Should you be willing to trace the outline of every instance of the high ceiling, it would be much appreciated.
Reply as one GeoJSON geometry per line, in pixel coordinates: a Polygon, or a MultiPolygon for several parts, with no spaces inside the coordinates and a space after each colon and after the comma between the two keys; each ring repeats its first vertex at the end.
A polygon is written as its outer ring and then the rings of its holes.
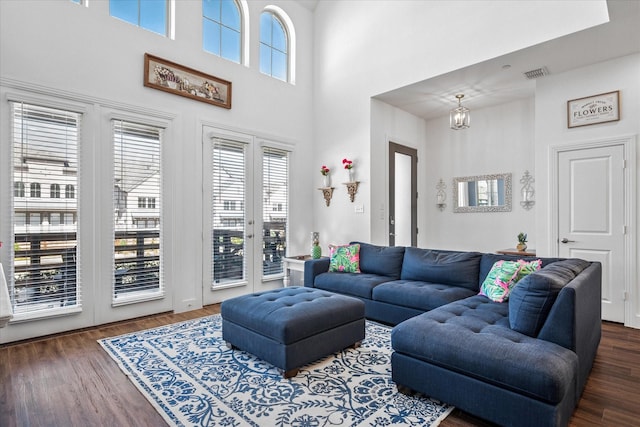
{"type": "Polygon", "coordinates": [[[536,79],[527,79],[523,73],[545,67],[549,74],[557,74],[573,69],[627,55],[640,52],[640,1],[632,0],[612,0],[608,2],[610,22],[478,64],[413,84],[376,96],[375,98],[427,120],[446,115],[456,104],[455,94],[460,93],[464,94],[463,105],[471,109],[488,107],[501,104],[522,98],[534,96],[536,79]]]}

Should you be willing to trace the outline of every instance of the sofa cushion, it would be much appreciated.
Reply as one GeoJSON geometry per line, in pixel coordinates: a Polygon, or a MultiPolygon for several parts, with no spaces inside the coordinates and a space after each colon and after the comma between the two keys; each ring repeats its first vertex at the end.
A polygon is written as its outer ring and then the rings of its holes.
{"type": "Polygon", "coordinates": [[[380,284],[373,289],[372,298],[373,300],[404,307],[407,307],[425,311],[431,310],[454,301],[460,300],[476,294],[476,292],[463,287],[415,281],[399,280],[392,281],[380,284]]]}
{"type": "Polygon", "coordinates": [[[509,322],[512,329],[535,338],[543,325],[561,289],[585,268],[589,266],[589,262],[579,259],[567,259],[549,265],[534,273],[530,274],[516,284],[510,295],[509,304],[509,322]]]}
{"type": "Polygon", "coordinates": [[[401,280],[411,280],[464,287],[475,291],[479,290],[478,276],[482,254],[477,252],[462,252],[422,249],[406,246],[401,274],[401,280]]]}
{"type": "Polygon", "coordinates": [[[508,305],[493,302],[483,296],[476,295],[461,301],[451,303],[407,320],[393,328],[391,337],[393,350],[409,356],[527,396],[553,404],[560,402],[567,395],[575,392],[578,360],[575,353],[558,345],[521,334],[509,328],[508,305]]]}
{"type": "Polygon", "coordinates": [[[359,252],[360,248],[360,244],[353,244],[351,245],[343,245],[339,246],[335,245],[329,245],[330,253],[330,259],[329,272],[360,273],[360,257],[359,252]]]}
{"type": "Polygon", "coordinates": [[[360,268],[361,272],[387,276],[397,279],[400,277],[404,254],[405,247],[401,246],[387,247],[389,246],[380,246],[359,242],[351,242],[360,244],[360,268]]]}
{"type": "Polygon", "coordinates": [[[486,296],[493,301],[502,303],[507,300],[510,293],[518,278],[518,273],[522,266],[521,262],[500,260],[496,262],[481,285],[479,294],[486,296]]]}
{"type": "Polygon", "coordinates": [[[542,267],[561,260],[560,258],[526,257],[514,255],[508,255],[488,253],[483,253],[480,263],[479,286],[482,284],[494,264],[500,260],[515,261],[519,260],[530,261],[540,260],[542,267]]]}
{"type": "Polygon", "coordinates": [[[370,299],[372,298],[372,289],[381,283],[391,280],[391,278],[384,276],[362,273],[352,273],[324,272],[315,277],[314,283],[313,287],[333,292],[370,299]]]}

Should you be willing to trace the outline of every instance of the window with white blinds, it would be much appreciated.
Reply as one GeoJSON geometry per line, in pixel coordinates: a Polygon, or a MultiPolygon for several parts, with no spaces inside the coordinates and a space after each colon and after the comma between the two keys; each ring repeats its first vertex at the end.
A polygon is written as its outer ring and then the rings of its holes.
{"type": "Polygon", "coordinates": [[[286,252],[286,238],[288,214],[288,152],[283,150],[268,147],[264,147],[262,159],[263,181],[263,234],[263,276],[283,273],[282,259],[286,252]]]}
{"type": "Polygon", "coordinates": [[[13,236],[10,294],[14,314],[43,314],[47,312],[81,308],[81,289],[77,279],[79,270],[77,241],[79,206],[77,198],[59,198],[59,185],[70,185],[77,189],[79,182],[79,149],[82,117],[79,113],[17,102],[11,102],[12,172],[12,214],[13,236]],[[25,187],[30,189],[27,195],[25,187]]]}
{"type": "Polygon", "coordinates": [[[245,246],[245,215],[246,175],[245,171],[246,155],[246,144],[238,142],[220,139],[215,139],[212,152],[212,205],[211,220],[213,260],[212,265],[213,286],[246,280],[245,246]]]}
{"type": "Polygon", "coordinates": [[[112,303],[115,305],[146,300],[163,296],[161,213],[161,145],[163,132],[162,128],[119,120],[113,120],[114,175],[113,192],[114,244],[113,261],[113,286],[112,303]]]}

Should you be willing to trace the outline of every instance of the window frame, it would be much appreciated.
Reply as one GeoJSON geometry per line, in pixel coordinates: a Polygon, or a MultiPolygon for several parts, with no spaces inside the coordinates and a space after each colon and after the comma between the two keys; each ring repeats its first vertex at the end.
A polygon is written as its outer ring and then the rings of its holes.
{"type": "Polygon", "coordinates": [[[132,22],[132,21],[119,16],[114,15],[112,11],[112,3],[115,1],[121,2],[125,0],[109,0],[109,14],[111,17],[130,24],[155,34],[174,40],[175,38],[175,0],[165,0],[165,21],[163,27],[163,32],[161,33],[141,25],[141,0],[126,0],[127,1],[136,1],[137,7],[136,22],[132,22]]]}
{"type": "MultiPolygon", "coordinates": [[[[110,135],[112,147],[113,165],[113,183],[112,204],[115,213],[111,222],[112,256],[111,287],[110,286],[111,306],[115,307],[160,299],[164,299],[166,295],[166,288],[164,268],[164,260],[166,256],[164,246],[163,194],[165,190],[163,175],[163,152],[166,141],[166,124],[161,124],[157,122],[113,115],[109,121],[111,126],[110,135]],[[157,159],[158,169],[157,173],[158,187],[158,193],[154,199],[158,200],[158,219],[150,217],[148,206],[149,195],[135,195],[135,199],[127,201],[127,191],[116,191],[116,173],[115,148],[117,123],[126,123],[130,128],[147,129],[152,128],[158,131],[159,138],[158,143],[157,159]],[[125,228],[120,230],[121,234],[120,240],[131,240],[133,235],[137,236],[134,250],[146,260],[148,250],[152,250],[157,245],[158,255],[158,286],[148,290],[137,290],[118,292],[116,287],[124,284],[127,274],[138,281],[137,273],[122,272],[117,268],[116,253],[117,228],[116,221],[117,210],[115,203],[117,197],[118,203],[123,200],[126,208],[135,211],[145,211],[144,215],[139,213],[137,217],[131,217],[131,222],[126,224],[125,228]],[[143,224],[147,225],[150,221],[159,228],[157,236],[139,231],[143,224]],[[133,204],[137,198],[137,204],[133,204]],[[157,239],[157,244],[153,242],[157,239]]],[[[154,272],[148,272],[149,267],[145,266],[142,274],[152,275],[154,272]]],[[[136,258],[137,262],[147,262],[136,258]]]]}
{"type": "Polygon", "coordinates": [[[238,0],[228,0],[235,5],[238,16],[239,24],[237,29],[230,26],[223,22],[223,0],[220,0],[220,21],[217,21],[215,18],[205,15],[205,11],[204,2],[207,0],[201,0],[202,10],[202,49],[206,52],[235,63],[242,64],[246,63],[244,52],[246,49],[244,41],[246,37],[245,25],[246,17],[245,8],[243,8],[242,2],[238,0]],[[238,60],[233,59],[227,56],[223,55],[223,29],[225,28],[237,32],[239,37],[237,54],[238,60]],[[215,24],[218,35],[219,45],[219,54],[205,48],[205,22],[209,21],[215,24]]]}
{"type": "MultiPolygon", "coordinates": [[[[285,80],[280,79],[269,74],[265,73],[260,70],[261,64],[258,67],[261,73],[272,77],[278,80],[287,82],[294,85],[296,84],[296,57],[297,41],[295,29],[293,22],[287,13],[279,7],[274,5],[268,5],[263,10],[260,15],[261,18],[264,13],[270,13],[281,25],[284,29],[287,47],[287,58],[286,62],[287,70],[287,75],[285,80]]],[[[259,38],[259,46],[262,46],[262,40],[259,38]]]]}
{"type": "MultiPolygon", "coordinates": [[[[15,293],[15,250],[19,247],[16,241],[15,220],[19,216],[25,221],[19,225],[28,226],[33,218],[37,218],[38,227],[45,227],[49,225],[50,212],[39,211],[34,213],[22,212],[16,212],[16,198],[26,198],[17,196],[11,191],[9,202],[11,221],[11,248],[8,255],[9,264],[8,281],[11,295],[10,299],[14,312],[13,323],[67,315],[68,314],[82,312],[84,300],[80,251],[82,246],[80,225],[77,219],[81,210],[79,201],[75,201],[75,209],[72,213],[73,220],[71,224],[63,222],[67,212],[60,216],[61,222],[55,226],[70,225],[74,227],[74,232],[64,231],[64,240],[55,240],[59,242],[75,242],[74,250],[62,253],[58,245],[53,248],[62,258],[62,264],[59,272],[66,285],[67,280],[71,280],[73,284],[72,292],[65,289],[63,297],[72,299],[71,304],[61,296],[57,304],[55,298],[42,307],[31,310],[27,309],[16,312],[16,300],[19,296],[15,293]],[[69,262],[73,264],[72,270],[69,269],[69,262]]],[[[16,167],[15,158],[15,136],[13,132],[15,123],[13,113],[17,104],[24,108],[31,108],[35,111],[39,109],[46,110],[61,117],[75,117],[76,185],[80,187],[82,182],[80,175],[82,142],[84,138],[84,123],[86,119],[86,111],[82,108],[69,104],[47,100],[39,97],[11,95],[6,98],[10,106],[11,116],[8,122],[10,129],[10,144],[9,142],[11,172],[9,181],[13,189],[15,183],[25,184],[26,180],[16,180],[14,169],[28,172],[28,167],[23,159],[20,166],[16,167]]],[[[42,198],[42,191],[40,182],[33,182],[29,187],[30,193],[27,198],[31,198],[31,188],[35,189],[38,198],[42,198]]],[[[36,157],[32,161],[39,164],[44,162],[49,164],[58,162],[36,157]]],[[[24,200],[19,203],[25,203],[29,206],[31,202],[24,200]]],[[[58,284],[57,279],[53,277],[54,284],[58,284]]],[[[57,131],[52,131],[52,135],[58,135],[57,131]]],[[[42,271],[52,269],[41,267],[42,271]]],[[[44,228],[40,233],[48,233],[44,228]]],[[[69,148],[64,146],[66,154],[69,148]]],[[[36,256],[45,256],[36,252],[36,256]]],[[[46,123],[46,119],[42,119],[42,123],[46,123]]]]}

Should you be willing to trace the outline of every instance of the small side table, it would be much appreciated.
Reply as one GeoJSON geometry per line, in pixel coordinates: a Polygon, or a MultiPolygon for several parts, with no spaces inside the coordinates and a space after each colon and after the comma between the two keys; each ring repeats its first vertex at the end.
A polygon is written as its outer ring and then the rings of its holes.
{"type": "Polygon", "coordinates": [[[289,256],[282,259],[283,264],[284,276],[283,281],[284,287],[288,287],[291,283],[290,276],[290,271],[299,271],[304,272],[304,265],[305,261],[312,259],[310,255],[299,255],[297,256],[289,256]]]}
{"type": "Polygon", "coordinates": [[[507,248],[509,249],[504,249],[496,251],[496,253],[501,254],[507,255],[526,256],[536,256],[536,252],[535,249],[528,249],[524,251],[519,251],[515,248],[507,248]]]}

